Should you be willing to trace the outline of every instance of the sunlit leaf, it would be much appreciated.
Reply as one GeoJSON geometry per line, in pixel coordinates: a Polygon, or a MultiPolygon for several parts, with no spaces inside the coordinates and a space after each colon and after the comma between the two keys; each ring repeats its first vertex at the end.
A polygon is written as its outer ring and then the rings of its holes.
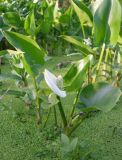
{"type": "Polygon", "coordinates": [[[120,4],[118,0],[112,0],[112,5],[109,18],[109,23],[108,21],[110,28],[110,36],[111,34],[110,39],[110,43],[113,45],[115,45],[117,42],[120,30],[121,21],[122,15],[121,17],[122,13],[122,10],[120,4]],[[115,16],[116,14],[116,18],[115,16]]]}
{"type": "Polygon", "coordinates": [[[91,11],[90,10],[85,4],[78,0],[70,0],[72,5],[73,5],[73,7],[79,19],[81,24],[84,24],[85,23],[91,26],[93,21],[93,17],[91,11]]]}
{"type": "Polygon", "coordinates": [[[109,32],[108,28],[109,29],[108,23],[109,17],[111,6],[111,0],[103,0],[96,11],[94,15],[94,37],[95,45],[99,46],[100,45],[104,43],[105,41],[107,44],[108,40],[109,37],[106,37],[106,35],[110,36],[107,33],[108,30],[109,32]]]}
{"type": "Polygon", "coordinates": [[[92,55],[88,55],[88,56],[81,60],[73,63],[69,70],[68,71],[65,75],[64,77],[64,81],[65,89],[68,91],[74,91],[80,89],[80,88],[84,81],[86,77],[88,68],[90,65],[91,63],[92,65],[93,57],[92,55]]]}
{"type": "Polygon", "coordinates": [[[10,44],[14,46],[16,48],[20,50],[29,57],[30,60],[32,64],[39,64],[43,65],[44,63],[44,58],[45,52],[43,48],[40,48],[36,42],[30,38],[24,35],[18,33],[7,31],[3,31],[3,34],[7,40],[8,40],[10,44]]]}
{"type": "Polygon", "coordinates": [[[67,41],[71,43],[77,47],[81,52],[82,53],[84,54],[82,55],[86,55],[93,54],[94,56],[95,52],[87,45],[86,45],[81,41],[75,37],[63,35],[61,37],[67,41]]]}
{"type": "Polygon", "coordinates": [[[36,28],[35,21],[34,10],[32,10],[29,14],[28,16],[27,14],[27,16],[24,23],[24,28],[27,33],[32,36],[32,37],[36,35],[36,28]]]}
{"type": "Polygon", "coordinates": [[[96,46],[99,46],[103,44],[103,43],[107,44],[111,43],[109,44],[115,45],[117,42],[120,30],[121,18],[121,8],[120,4],[118,0],[102,0],[94,15],[94,41],[96,46]],[[116,14],[116,19],[115,17],[116,14]]]}

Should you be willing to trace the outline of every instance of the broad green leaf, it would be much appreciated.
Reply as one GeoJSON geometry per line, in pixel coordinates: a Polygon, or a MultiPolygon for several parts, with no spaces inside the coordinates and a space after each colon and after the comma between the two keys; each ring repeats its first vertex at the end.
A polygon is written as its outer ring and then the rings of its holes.
{"type": "Polygon", "coordinates": [[[73,44],[85,55],[93,54],[94,56],[95,53],[90,47],[86,45],[81,41],[75,37],[63,35],[61,37],[67,41],[73,44]]]}
{"type": "Polygon", "coordinates": [[[122,0],[119,0],[121,6],[122,8],[122,0]]]}
{"type": "Polygon", "coordinates": [[[29,57],[31,64],[39,64],[43,65],[44,63],[44,58],[45,52],[43,48],[40,48],[36,42],[30,38],[24,35],[18,33],[7,31],[3,31],[3,34],[5,37],[9,42],[9,43],[19,50],[20,50],[26,55],[29,57]]]}
{"type": "Polygon", "coordinates": [[[30,76],[34,77],[35,73],[33,69],[33,64],[32,66],[31,62],[29,62],[29,59],[25,56],[23,57],[22,58],[23,65],[26,71],[30,76]]]}
{"type": "Polygon", "coordinates": [[[116,104],[118,101],[121,95],[121,93],[120,89],[109,84],[105,82],[98,82],[100,83],[91,84],[87,86],[81,91],[80,95],[79,104],[79,109],[80,107],[82,111],[83,110],[86,108],[93,107],[99,110],[106,112],[110,111],[116,104]]]}
{"type": "Polygon", "coordinates": [[[121,6],[118,0],[103,0],[96,11],[94,15],[94,37],[95,45],[98,46],[102,45],[103,43],[108,44],[115,45],[117,42],[120,30],[121,20],[121,16],[122,12],[121,10],[121,6]],[[116,18],[115,16],[116,14],[116,18]]]}
{"type": "Polygon", "coordinates": [[[118,43],[122,45],[122,37],[120,36],[118,36],[118,43]]]}
{"type": "Polygon", "coordinates": [[[14,12],[6,12],[5,14],[4,12],[3,19],[5,24],[10,26],[13,27],[18,28],[23,26],[23,23],[18,13],[14,12]]]}
{"type": "Polygon", "coordinates": [[[27,14],[27,16],[24,23],[24,28],[27,33],[33,37],[36,35],[36,28],[35,21],[34,10],[32,10],[29,14],[28,16],[27,14]]]}
{"type": "Polygon", "coordinates": [[[71,153],[76,149],[78,142],[78,138],[76,138],[78,137],[74,138],[71,142],[68,136],[64,134],[61,134],[61,138],[62,148],[63,154],[71,153]]]}
{"type": "Polygon", "coordinates": [[[91,11],[93,15],[93,17],[95,13],[98,8],[103,0],[95,0],[97,1],[93,1],[90,6],[91,11]]]}
{"type": "Polygon", "coordinates": [[[70,91],[74,91],[80,89],[80,88],[84,81],[86,77],[88,68],[90,64],[91,64],[93,60],[93,56],[91,55],[89,55],[83,59],[72,64],[72,65],[68,71],[65,75],[64,77],[64,81],[65,89],[70,92],[70,91]]]}
{"type": "Polygon", "coordinates": [[[64,134],[61,134],[61,141],[63,145],[69,145],[70,141],[68,136],[64,134]]]}
{"type": "Polygon", "coordinates": [[[70,0],[72,5],[73,5],[73,7],[80,21],[81,25],[85,23],[91,26],[92,26],[93,18],[92,14],[90,10],[85,4],[78,0],[70,0]]]}
{"type": "Polygon", "coordinates": [[[111,4],[112,3],[109,19],[109,23],[108,21],[110,29],[110,43],[113,45],[115,45],[117,42],[120,30],[121,21],[122,15],[121,17],[122,11],[121,6],[118,0],[112,0],[111,4]]]}
{"type": "Polygon", "coordinates": [[[73,139],[70,144],[70,150],[73,151],[75,150],[78,143],[78,138],[77,137],[73,139]]]}
{"type": "Polygon", "coordinates": [[[108,24],[109,17],[111,6],[111,0],[103,0],[96,11],[94,15],[94,37],[95,45],[98,46],[103,44],[104,43],[108,42],[108,37],[106,35],[110,36],[107,33],[109,27],[108,24]]]}

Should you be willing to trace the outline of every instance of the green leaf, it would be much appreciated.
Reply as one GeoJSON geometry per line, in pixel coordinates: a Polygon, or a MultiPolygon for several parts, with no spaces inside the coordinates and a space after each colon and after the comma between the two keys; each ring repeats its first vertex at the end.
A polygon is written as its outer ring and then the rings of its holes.
{"type": "Polygon", "coordinates": [[[85,56],[91,54],[93,54],[94,56],[95,53],[90,47],[84,44],[82,44],[84,43],[75,37],[63,35],[61,37],[67,41],[71,43],[77,47],[85,56]]]}
{"type": "Polygon", "coordinates": [[[26,71],[30,76],[34,77],[35,73],[33,69],[33,64],[32,66],[30,61],[29,63],[28,57],[24,56],[22,59],[23,65],[26,71]]]}
{"type": "Polygon", "coordinates": [[[0,43],[3,38],[3,36],[0,30],[0,43]]]}
{"type": "Polygon", "coordinates": [[[49,19],[44,19],[43,21],[42,19],[40,26],[39,27],[41,32],[45,34],[48,34],[50,32],[52,25],[52,21],[47,20],[49,19]]]}
{"type": "Polygon", "coordinates": [[[120,36],[118,36],[118,43],[122,45],[122,37],[120,36]]]}
{"type": "Polygon", "coordinates": [[[79,104],[79,108],[81,108],[81,110],[85,108],[92,107],[93,107],[104,112],[108,112],[109,111],[115,106],[119,99],[121,95],[121,93],[120,89],[109,84],[105,82],[98,82],[100,83],[91,84],[87,86],[81,91],[80,95],[79,104]]]}
{"type": "Polygon", "coordinates": [[[3,31],[3,34],[7,40],[8,40],[10,44],[14,46],[16,48],[22,51],[23,53],[24,51],[24,54],[28,56],[31,62],[31,64],[39,64],[43,65],[44,63],[44,58],[45,52],[43,48],[40,48],[36,42],[30,38],[24,35],[18,33],[7,31],[3,31]]]}
{"type": "Polygon", "coordinates": [[[55,2],[55,5],[53,13],[53,20],[54,22],[58,22],[59,16],[59,11],[58,2],[59,4],[58,0],[55,2]]]}
{"type": "Polygon", "coordinates": [[[10,26],[13,27],[18,28],[23,26],[22,20],[21,19],[18,13],[14,12],[6,12],[5,14],[4,12],[3,19],[5,24],[10,26]]]}
{"type": "Polygon", "coordinates": [[[71,142],[70,141],[67,135],[63,134],[61,134],[61,141],[63,145],[64,145],[68,144],[67,145],[71,142]]]}
{"type": "Polygon", "coordinates": [[[34,10],[33,10],[28,14],[30,15],[27,15],[25,20],[24,27],[24,28],[26,32],[27,33],[33,37],[36,35],[36,28],[35,21],[34,10]]]}
{"type": "Polygon", "coordinates": [[[117,42],[120,30],[121,21],[122,15],[121,17],[122,11],[121,6],[118,0],[112,0],[112,5],[109,18],[109,24],[111,36],[110,37],[110,43],[113,45],[115,45],[117,42]]]}
{"type": "Polygon", "coordinates": [[[72,7],[69,7],[65,12],[65,13],[61,15],[59,19],[60,23],[64,24],[67,25],[65,24],[69,25],[71,21],[72,15],[72,7]]]}
{"type": "Polygon", "coordinates": [[[93,16],[91,12],[87,6],[83,3],[81,1],[75,0],[70,0],[72,5],[73,5],[73,7],[80,21],[81,25],[85,23],[86,23],[91,26],[92,26],[93,18],[93,16]]]}
{"type": "Polygon", "coordinates": [[[70,144],[70,150],[73,151],[75,150],[78,143],[78,138],[77,137],[73,139],[70,144]]]}
{"type": "Polygon", "coordinates": [[[91,55],[89,55],[83,59],[72,64],[72,65],[68,71],[65,75],[64,77],[64,81],[65,89],[70,92],[70,91],[74,91],[80,89],[80,88],[84,81],[85,80],[88,68],[92,62],[93,58],[93,56],[91,55]]]}
{"type": "Polygon", "coordinates": [[[111,6],[111,0],[103,0],[96,11],[94,15],[94,37],[95,45],[98,46],[103,44],[104,43],[108,42],[108,37],[105,35],[107,35],[107,31],[109,27],[108,24],[109,17],[111,6]]]}
{"type": "Polygon", "coordinates": [[[103,0],[96,11],[94,15],[94,41],[96,46],[99,46],[103,44],[103,43],[108,44],[115,45],[117,42],[120,30],[121,20],[121,6],[118,0],[103,0]],[[115,16],[116,14],[116,18],[115,16]]]}

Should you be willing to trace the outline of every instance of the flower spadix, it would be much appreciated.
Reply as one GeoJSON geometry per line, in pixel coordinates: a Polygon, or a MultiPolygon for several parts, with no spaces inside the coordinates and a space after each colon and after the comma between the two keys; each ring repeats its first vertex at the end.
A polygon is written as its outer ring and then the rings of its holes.
{"type": "Polygon", "coordinates": [[[44,73],[44,77],[46,82],[49,87],[54,93],[60,97],[66,97],[66,92],[62,90],[63,86],[63,80],[61,76],[56,77],[56,76],[51,73],[51,72],[46,69],[45,69],[44,73]]]}

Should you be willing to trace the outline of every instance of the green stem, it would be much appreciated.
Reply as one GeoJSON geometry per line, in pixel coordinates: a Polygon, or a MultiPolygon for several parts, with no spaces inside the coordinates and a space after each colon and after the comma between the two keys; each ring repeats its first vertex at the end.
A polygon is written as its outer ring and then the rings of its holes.
{"type": "Polygon", "coordinates": [[[57,120],[57,116],[56,107],[54,105],[54,112],[55,124],[56,128],[58,125],[57,120]]]}
{"type": "Polygon", "coordinates": [[[111,65],[111,69],[110,67],[111,71],[111,80],[113,76],[113,69],[112,68],[113,64],[113,60],[112,55],[110,50],[109,56],[111,65]]]}
{"type": "Polygon", "coordinates": [[[106,49],[106,50],[105,63],[107,63],[109,54],[109,48],[106,49]]]}
{"type": "Polygon", "coordinates": [[[88,114],[80,115],[81,114],[77,115],[73,118],[71,123],[71,127],[69,127],[66,131],[66,135],[70,136],[78,127],[83,121],[85,119],[87,115],[88,114]]]}
{"type": "Polygon", "coordinates": [[[109,48],[107,48],[106,51],[105,59],[105,63],[103,68],[105,72],[105,76],[106,76],[107,64],[109,53],[109,48]]]}
{"type": "Polygon", "coordinates": [[[94,78],[93,79],[93,83],[97,82],[96,81],[96,78],[98,74],[100,67],[103,57],[105,48],[105,43],[103,43],[102,50],[101,51],[99,60],[96,68],[96,72],[94,78]]]}
{"type": "Polygon", "coordinates": [[[85,37],[85,33],[84,28],[82,23],[81,25],[81,26],[82,31],[83,35],[84,40],[86,36],[85,37]]]}
{"type": "Polygon", "coordinates": [[[37,86],[35,77],[33,77],[34,86],[36,94],[36,103],[37,117],[37,123],[40,124],[42,120],[41,117],[40,106],[41,108],[41,103],[38,93],[38,87],[37,86]]]}
{"type": "Polygon", "coordinates": [[[59,99],[58,105],[60,113],[63,123],[64,128],[68,127],[67,126],[67,121],[63,107],[59,96],[57,96],[58,101],[59,99]]]}
{"type": "Polygon", "coordinates": [[[50,116],[51,110],[51,108],[50,108],[47,116],[43,127],[44,129],[46,127],[48,120],[50,116]]]}
{"type": "Polygon", "coordinates": [[[79,89],[75,98],[74,101],[72,109],[71,110],[70,117],[71,119],[73,115],[75,110],[76,104],[78,100],[81,89],[79,89]]]}
{"type": "Polygon", "coordinates": [[[91,71],[90,66],[89,64],[88,71],[88,84],[92,83],[91,71]]]}

